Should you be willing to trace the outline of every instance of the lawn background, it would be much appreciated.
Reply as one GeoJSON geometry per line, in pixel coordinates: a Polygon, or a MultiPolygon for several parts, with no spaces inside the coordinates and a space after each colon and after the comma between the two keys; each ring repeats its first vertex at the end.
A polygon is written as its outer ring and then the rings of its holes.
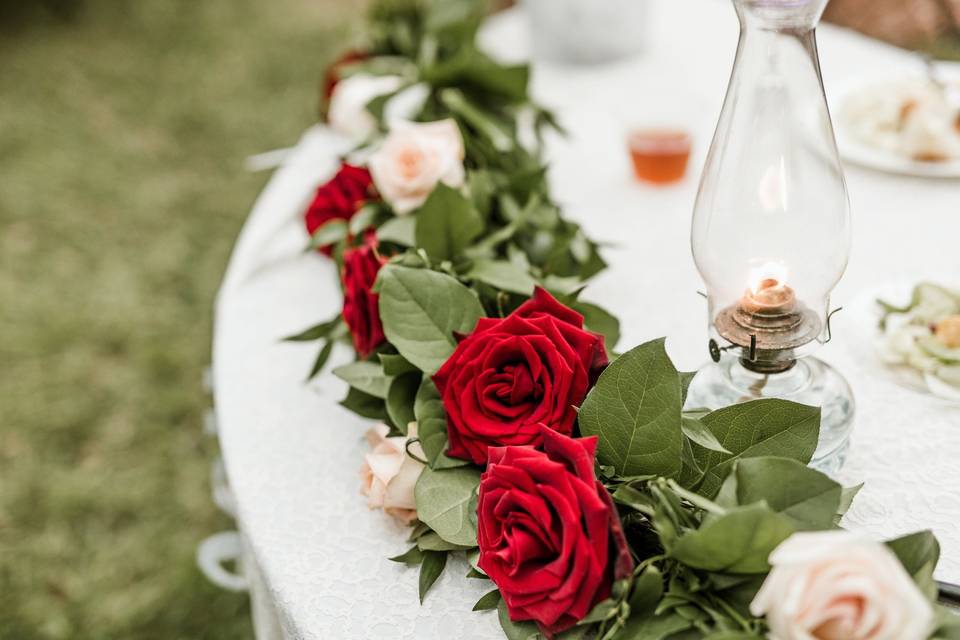
{"type": "Polygon", "coordinates": [[[245,595],[225,593],[207,583],[194,566],[195,545],[209,534],[233,527],[210,503],[208,475],[216,444],[202,435],[203,416],[210,403],[200,384],[209,359],[212,303],[232,245],[256,195],[269,176],[244,172],[246,155],[294,143],[303,129],[315,121],[319,80],[327,62],[354,34],[360,4],[350,0],[48,0],[44,3],[0,0],[0,638],[223,639],[252,637],[245,595]]]}

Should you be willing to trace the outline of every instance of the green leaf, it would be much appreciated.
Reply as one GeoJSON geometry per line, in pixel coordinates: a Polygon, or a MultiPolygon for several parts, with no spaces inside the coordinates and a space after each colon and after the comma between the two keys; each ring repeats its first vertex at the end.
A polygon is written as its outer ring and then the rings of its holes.
{"type": "Polygon", "coordinates": [[[646,514],[652,514],[654,510],[655,506],[649,494],[638,490],[627,484],[622,484],[614,492],[612,496],[616,502],[630,507],[646,514]]]}
{"type": "Polygon", "coordinates": [[[439,96],[441,101],[455,114],[481,135],[487,138],[495,150],[502,153],[510,152],[517,144],[508,124],[470,102],[459,89],[448,88],[440,92],[439,96]]]}
{"type": "Polygon", "coordinates": [[[721,505],[704,497],[696,492],[685,489],[678,483],[671,481],[669,486],[676,496],[689,502],[695,507],[715,516],[718,515],[724,515],[728,510],[721,505]]]}
{"type": "Polygon", "coordinates": [[[415,238],[416,218],[413,216],[396,216],[388,220],[377,229],[377,239],[381,242],[390,242],[404,246],[411,247],[416,244],[415,238]]]}
{"type": "Polygon", "coordinates": [[[310,371],[308,374],[307,381],[311,380],[318,375],[325,365],[331,355],[334,343],[333,340],[328,339],[318,354],[310,371]]]}
{"type": "Polygon", "coordinates": [[[464,277],[488,284],[500,290],[525,295],[532,295],[536,283],[529,273],[519,268],[509,261],[478,259],[473,262],[472,266],[464,277]]]}
{"type": "Polygon", "coordinates": [[[382,366],[384,374],[390,377],[400,376],[407,373],[420,371],[416,367],[407,361],[403,356],[396,354],[384,354],[377,354],[382,366]]]}
{"type": "MultiPolygon", "coordinates": [[[[721,574],[711,574],[709,577],[709,584],[712,589],[716,591],[727,591],[739,588],[745,585],[757,584],[758,587],[760,583],[756,583],[757,576],[745,575],[721,574]]],[[[765,577],[760,577],[761,582],[765,577]]]]}
{"type": "Polygon", "coordinates": [[[578,276],[569,276],[563,277],[552,274],[548,274],[544,279],[544,287],[553,294],[557,296],[567,295],[571,295],[581,290],[584,286],[584,281],[578,276]]]}
{"type": "Polygon", "coordinates": [[[841,500],[842,487],[824,474],[792,459],[772,457],[745,458],[738,462],[735,469],[737,480],[737,500],[740,505],[747,505],[764,501],[773,510],[781,513],[790,519],[797,530],[818,530],[830,528],[841,500]]]}
{"type": "Polygon", "coordinates": [[[484,225],[481,217],[468,199],[456,190],[440,182],[416,213],[415,246],[424,249],[432,260],[439,261],[452,259],[460,255],[483,230],[484,225]]]}
{"type": "Polygon", "coordinates": [[[734,508],[741,505],[738,499],[738,482],[737,475],[732,468],[730,472],[721,485],[721,487],[714,497],[714,502],[723,508],[734,508]]]}
{"type": "Polygon", "coordinates": [[[416,525],[412,529],[407,539],[408,542],[414,542],[422,536],[431,531],[428,525],[422,522],[417,521],[416,525]]]}
{"type": "Polygon", "coordinates": [[[931,531],[925,530],[890,540],[886,544],[894,553],[909,574],[913,577],[928,565],[936,565],[940,556],[940,546],[935,536],[931,531]]]}
{"type": "Polygon", "coordinates": [[[426,5],[425,26],[429,32],[439,32],[452,29],[456,36],[468,35],[483,16],[483,3],[479,3],[472,0],[435,0],[426,5]]]}
{"type": "Polygon", "coordinates": [[[615,615],[619,607],[619,603],[612,598],[608,598],[599,602],[589,611],[585,617],[578,621],[577,625],[587,625],[592,624],[606,620],[615,615]]]}
{"type": "Polygon", "coordinates": [[[912,575],[914,581],[920,590],[926,597],[929,601],[933,602],[937,600],[940,594],[939,584],[934,578],[934,574],[936,567],[935,563],[931,563],[926,565],[919,571],[912,575]]]}
{"type": "Polygon", "coordinates": [[[491,171],[483,169],[475,169],[468,174],[468,187],[471,199],[479,212],[485,217],[489,214],[493,197],[497,190],[497,185],[494,180],[491,171]]]}
{"type": "Polygon", "coordinates": [[[524,251],[514,244],[508,244],[506,247],[507,259],[518,268],[528,272],[531,272],[531,265],[529,259],[524,251]]]}
{"type": "Polygon", "coordinates": [[[419,576],[419,599],[422,604],[427,593],[432,586],[441,575],[445,567],[447,560],[447,551],[427,551],[423,553],[423,559],[419,576]]]}
{"type": "Polygon", "coordinates": [[[416,546],[414,546],[404,553],[393,557],[389,558],[390,561],[406,564],[408,566],[416,566],[420,565],[424,557],[424,556],[420,549],[416,546]]]}
{"type": "Polygon", "coordinates": [[[385,375],[380,364],[370,361],[357,361],[333,369],[333,374],[354,388],[367,394],[384,400],[393,379],[385,375]]]}
{"type": "Polygon", "coordinates": [[[416,485],[415,496],[419,519],[427,524],[442,538],[451,543],[466,547],[476,546],[476,526],[474,520],[470,515],[472,500],[479,484],[480,472],[475,469],[466,467],[446,470],[434,470],[427,467],[422,473],[416,485]]]}
{"type": "Polygon", "coordinates": [[[848,511],[859,492],[863,487],[865,483],[861,483],[851,487],[845,487],[842,489],[840,503],[838,507],[836,515],[843,516],[848,511]]]}
{"type": "Polygon", "coordinates": [[[680,372],[680,376],[682,392],[682,396],[684,405],[685,405],[690,385],[698,372],[680,372]]]}
{"type": "Polygon", "coordinates": [[[299,333],[283,338],[283,341],[296,342],[302,342],[315,341],[327,337],[339,326],[342,321],[342,316],[339,314],[332,319],[313,326],[299,333]]]}
{"type": "Polygon", "coordinates": [[[417,543],[417,547],[422,551],[457,551],[466,550],[472,548],[454,544],[443,540],[436,532],[430,531],[418,538],[417,543]]]}
{"type": "Polygon", "coordinates": [[[501,599],[498,605],[498,618],[507,640],[536,640],[540,637],[538,628],[534,623],[527,621],[521,621],[515,622],[510,619],[505,601],[501,599]]]}
{"type": "Polygon", "coordinates": [[[465,256],[473,258],[480,258],[489,256],[495,251],[496,247],[510,239],[516,232],[518,227],[517,223],[510,223],[497,229],[464,251],[465,256]]]}
{"type": "Polygon", "coordinates": [[[456,345],[455,333],[469,333],[485,313],[475,293],[448,275],[423,269],[387,265],[381,269],[378,279],[379,287],[379,309],[386,337],[408,361],[429,375],[435,373],[453,352],[456,345]]]}
{"type": "Polygon", "coordinates": [[[526,65],[510,66],[502,66],[472,47],[461,47],[457,53],[440,63],[421,70],[421,79],[426,82],[435,86],[453,86],[472,93],[477,92],[489,100],[492,94],[517,102],[524,102],[528,100],[527,89],[529,69],[526,65]]]}
{"type": "Polygon", "coordinates": [[[343,407],[363,417],[378,420],[385,420],[387,417],[385,405],[383,400],[374,396],[365,393],[351,386],[347,394],[346,398],[340,402],[343,407]]]}
{"type": "Polygon", "coordinates": [[[418,436],[428,462],[432,469],[440,469],[457,467],[467,465],[467,461],[450,458],[444,453],[448,445],[447,426],[447,418],[440,395],[433,381],[428,377],[424,377],[421,383],[414,402],[414,412],[418,425],[418,436]]]}
{"type": "Polygon", "coordinates": [[[767,559],[771,551],[796,530],[786,516],[775,512],[761,502],[728,511],[725,515],[714,518],[697,529],[682,536],[669,551],[669,555],[690,567],[710,571],[737,573],[762,573],[770,569],[767,559]]]}
{"type": "Polygon", "coordinates": [[[703,471],[699,466],[693,443],[689,438],[684,438],[681,453],[681,471],[677,478],[682,485],[688,487],[694,486],[703,476],[703,471]]]}
{"type": "Polygon", "coordinates": [[[348,226],[346,222],[342,220],[331,220],[318,227],[311,237],[307,250],[310,251],[315,250],[321,247],[332,245],[345,239],[348,234],[348,226]]]}
{"type": "Polygon", "coordinates": [[[605,340],[605,346],[608,352],[613,352],[620,338],[620,324],[617,318],[604,309],[594,304],[577,300],[570,306],[584,317],[585,327],[589,330],[604,336],[605,340]]]}
{"type": "Polygon", "coordinates": [[[619,474],[625,476],[652,474],[670,476],[680,472],[682,439],[681,426],[681,391],[678,373],[664,350],[664,340],[660,339],[637,347],[622,355],[605,370],[583,403],[579,415],[580,430],[585,436],[599,435],[598,461],[614,466],[619,474]]]}
{"type": "Polygon", "coordinates": [[[415,399],[414,410],[415,416],[418,423],[418,433],[420,441],[428,460],[432,466],[437,457],[443,453],[447,445],[447,419],[440,394],[432,380],[428,377],[423,377],[415,399]]]}
{"type": "Polygon", "coordinates": [[[485,56],[479,56],[473,55],[473,64],[467,71],[466,76],[474,84],[480,88],[501,94],[509,98],[520,101],[526,100],[529,75],[529,67],[525,65],[503,66],[496,63],[485,56]]]}
{"type": "MultiPolygon", "coordinates": [[[[588,626],[575,626],[554,636],[554,640],[596,640],[595,629],[588,626]]],[[[544,637],[541,633],[540,638],[544,637]]]]}
{"type": "Polygon", "coordinates": [[[731,454],[702,450],[698,452],[697,460],[700,467],[706,472],[698,492],[708,497],[713,497],[736,460],[752,457],[765,456],[788,457],[804,463],[809,462],[817,445],[820,421],[820,409],[778,399],[764,399],[735,405],[717,410],[706,415],[701,420],[731,454]]]}
{"type": "Polygon", "coordinates": [[[406,432],[408,424],[415,421],[414,400],[420,384],[421,376],[419,372],[405,374],[394,379],[390,385],[386,399],[386,410],[391,420],[401,431],[406,432]]]}
{"type": "Polygon", "coordinates": [[[692,626],[691,622],[676,614],[659,615],[649,614],[630,617],[621,631],[616,637],[617,640],[665,640],[672,635],[690,628],[692,626]]]}
{"type": "MultiPolygon", "coordinates": [[[[704,623],[712,617],[699,607],[692,604],[681,604],[678,606],[674,606],[671,610],[679,616],[695,625],[704,623]]],[[[665,600],[670,597],[669,594],[665,600]]]]}
{"type": "Polygon", "coordinates": [[[588,262],[591,256],[592,249],[590,240],[586,236],[581,229],[577,229],[570,242],[570,251],[575,261],[582,264],[588,262]]]}
{"type": "Polygon", "coordinates": [[[352,216],[349,222],[349,232],[355,236],[359,236],[369,227],[373,227],[378,216],[381,204],[369,204],[364,206],[352,216]]]}
{"type": "Polygon", "coordinates": [[[652,613],[662,598],[663,592],[663,576],[656,566],[650,565],[634,581],[629,601],[630,609],[633,615],[652,613]]]}
{"type": "Polygon", "coordinates": [[[682,431],[685,436],[694,442],[709,450],[729,454],[732,453],[724,448],[709,429],[699,420],[695,418],[684,416],[682,419],[682,431]]]}
{"type": "Polygon", "coordinates": [[[547,165],[539,162],[508,174],[509,191],[518,201],[528,203],[533,195],[543,196],[547,195],[547,165]]]}
{"type": "Polygon", "coordinates": [[[474,606],[472,610],[475,611],[483,611],[496,609],[501,599],[500,593],[498,589],[494,589],[480,598],[474,606]]]}
{"type": "Polygon", "coordinates": [[[943,606],[938,606],[936,609],[937,628],[932,637],[932,640],[960,640],[960,616],[956,611],[943,606]]]}
{"type": "Polygon", "coordinates": [[[474,570],[482,576],[486,578],[486,574],[480,569],[478,564],[479,560],[479,548],[470,550],[466,554],[466,558],[468,563],[471,567],[474,570]]]}
{"type": "Polygon", "coordinates": [[[409,83],[405,83],[397,89],[384,94],[378,95],[371,99],[364,105],[364,109],[372,115],[376,121],[378,125],[384,125],[384,114],[387,104],[400,93],[410,87],[409,83]]]}
{"type": "MultiPolygon", "coordinates": [[[[726,576],[729,580],[725,586],[716,588],[718,591],[716,595],[736,610],[747,616],[750,605],[768,575],[763,573],[746,576],[726,576]],[[740,580],[734,583],[733,580],[740,580]]],[[[713,583],[721,574],[711,574],[710,578],[713,583]]]]}

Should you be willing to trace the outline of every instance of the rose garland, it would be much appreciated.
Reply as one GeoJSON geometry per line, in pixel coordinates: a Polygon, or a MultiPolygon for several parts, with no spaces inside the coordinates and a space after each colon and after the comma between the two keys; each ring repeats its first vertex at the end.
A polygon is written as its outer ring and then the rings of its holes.
{"type": "Polygon", "coordinates": [[[610,361],[618,336],[618,321],[603,309],[578,299],[584,282],[605,266],[594,244],[551,202],[538,147],[542,131],[554,123],[549,113],[528,101],[526,66],[500,66],[473,45],[482,3],[462,0],[406,0],[374,4],[368,46],[345,56],[327,73],[329,125],[361,143],[332,179],[319,188],[304,217],[312,245],[339,263],[344,293],[343,314],[290,339],[325,341],[311,375],[322,369],[335,341],[349,335],[359,359],[333,371],[351,386],[343,406],[382,423],[367,432],[371,447],[361,471],[368,502],[412,526],[409,550],[391,560],[419,567],[421,601],[444,569],[449,553],[465,553],[472,566],[469,578],[490,579],[496,587],[474,609],[496,609],[509,639],[544,637],[621,639],[744,638],[905,640],[960,637],[958,621],[934,606],[938,543],[928,531],[880,544],[836,528],[856,492],[807,467],[818,441],[820,410],[777,400],[763,400],[709,412],[683,409],[691,374],[677,372],[659,340],[641,345],[610,361]]]}

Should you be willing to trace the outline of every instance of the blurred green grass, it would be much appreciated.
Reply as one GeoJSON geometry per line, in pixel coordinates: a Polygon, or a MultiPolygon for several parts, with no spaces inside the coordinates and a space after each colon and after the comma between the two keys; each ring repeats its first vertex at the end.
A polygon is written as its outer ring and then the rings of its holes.
{"type": "Polygon", "coordinates": [[[0,30],[0,638],[249,638],[252,634],[246,596],[223,592],[208,584],[194,567],[195,546],[204,536],[232,526],[211,504],[207,473],[216,446],[200,433],[203,414],[210,401],[201,388],[202,371],[209,360],[212,302],[234,239],[266,175],[243,172],[245,155],[292,143],[315,118],[318,79],[325,64],[344,44],[358,4],[349,0],[143,0],[127,3],[87,0],[68,13],[22,11],[0,30]]]}
{"type": "Polygon", "coordinates": [[[960,62],[960,34],[947,35],[920,49],[937,59],[956,62],[960,62]]]}

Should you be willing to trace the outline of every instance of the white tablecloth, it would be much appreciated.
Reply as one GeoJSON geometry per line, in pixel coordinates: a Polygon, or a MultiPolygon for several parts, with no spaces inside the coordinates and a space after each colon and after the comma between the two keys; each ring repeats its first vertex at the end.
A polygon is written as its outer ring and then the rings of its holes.
{"type": "MultiPolygon", "coordinates": [[[[310,129],[261,195],[240,238],[218,298],[214,347],[214,389],[222,446],[254,582],[255,613],[261,638],[500,638],[495,615],[469,612],[489,584],[464,578],[466,564],[452,562],[422,608],[417,604],[417,574],[385,559],[406,549],[403,531],[381,513],[368,511],[359,493],[358,470],[365,447],[362,435],[368,424],[337,405],[345,386],[327,373],[307,386],[302,382],[316,354],[314,347],[278,341],[335,312],[341,303],[332,262],[305,252],[300,216],[315,186],[331,174],[346,143],[325,130],[310,129]]],[[[578,68],[535,66],[533,92],[540,101],[556,109],[571,136],[552,141],[550,178],[557,198],[594,238],[617,243],[605,253],[611,266],[583,296],[606,305],[624,322],[621,349],[664,334],[678,367],[694,369],[706,359],[706,312],[689,249],[689,226],[697,179],[723,97],[737,37],[736,20],[728,3],[709,0],[651,0],[654,23],[647,55],[614,66],[578,68]],[[697,146],[689,177],[679,186],[657,189],[632,181],[624,146],[624,129],[633,117],[641,120],[669,110],[693,132],[697,146]]],[[[841,313],[835,320],[835,340],[820,353],[850,379],[859,405],[847,478],[866,482],[846,524],[885,537],[931,526],[939,536],[945,553],[937,576],[960,583],[960,412],[893,384],[855,344],[866,329],[841,313]]],[[[922,274],[960,275],[960,183],[887,176],[851,167],[848,174],[855,223],[853,256],[834,301],[842,305],[875,283],[922,274]]],[[[827,25],[820,30],[821,57],[827,90],[859,75],[917,64],[906,53],[827,25]]],[[[483,40],[500,54],[522,59],[528,44],[523,15],[515,10],[491,20],[483,40]]]]}

